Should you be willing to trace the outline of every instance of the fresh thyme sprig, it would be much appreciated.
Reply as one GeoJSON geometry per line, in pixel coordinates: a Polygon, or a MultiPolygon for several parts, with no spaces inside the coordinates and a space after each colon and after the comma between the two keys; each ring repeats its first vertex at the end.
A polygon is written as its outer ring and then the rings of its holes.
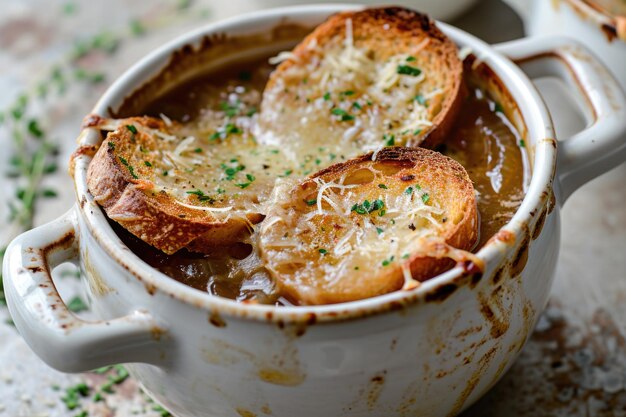
{"type": "MultiPolygon", "coordinates": [[[[84,64],[84,58],[93,53],[114,54],[119,48],[123,39],[145,35],[147,31],[166,26],[178,17],[185,18],[192,3],[192,0],[180,0],[170,9],[164,9],[162,14],[146,19],[132,19],[127,27],[116,33],[106,30],[85,39],[77,40],[68,55],[50,70],[50,74],[19,95],[12,105],[0,112],[0,135],[3,130],[11,137],[11,145],[9,151],[9,170],[3,174],[15,185],[15,194],[8,197],[10,234],[6,235],[7,241],[0,248],[0,265],[2,262],[7,242],[20,233],[33,227],[33,222],[39,198],[56,198],[57,192],[53,189],[42,189],[42,184],[46,176],[55,173],[58,169],[58,143],[51,139],[43,127],[44,123],[36,117],[29,105],[38,100],[44,102],[54,94],[58,97],[65,95],[71,85],[81,84],[90,86],[107,81],[104,72],[90,70],[84,64]]],[[[67,16],[75,15],[79,9],[76,3],[68,2],[63,7],[63,13],[67,16]]],[[[5,304],[2,282],[2,274],[0,269],[0,304],[5,304]]],[[[199,15],[203,18],[207,17],[207,11],[203,10],[199,15]]]]}

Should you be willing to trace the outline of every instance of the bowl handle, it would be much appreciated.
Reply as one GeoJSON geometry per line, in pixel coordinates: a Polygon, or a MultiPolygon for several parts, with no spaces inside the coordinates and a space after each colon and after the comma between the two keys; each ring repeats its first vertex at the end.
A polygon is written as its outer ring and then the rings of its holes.
{"type": "Polygon", "coordinates": [[[589,122],[586,128],[567,139],[559,142],[557,177],[561,185],[560,202],[564,203],[571,194],[585,183],[617,166],[626,160],[626,98],[619,84],[604,65],[587,49],[575,41],[567,38],[549,36],[528,38],[497,45],[496,49],[514,61],[531,78],[550,76],[559,78],[565,82],[587,114],[589,122]]]}
{"type": "Polygon", "coordinates": [[[80,372],[122,362],[138,362],[157,363],[165,346],[164,331],[147,312],[135,311],[123,317],[104,321],[84,321],[70,312],[60,296],[51,278],[51,270],[63,262],[76,262],[79,255],[76,232],[76,216],[74,208],[60,218],[24,233],[11,242],[5,253],[3,268],[4,291],[11,316],[17,328],[27,343],[39,357],[52,367],[65,372],[80,372]]]}

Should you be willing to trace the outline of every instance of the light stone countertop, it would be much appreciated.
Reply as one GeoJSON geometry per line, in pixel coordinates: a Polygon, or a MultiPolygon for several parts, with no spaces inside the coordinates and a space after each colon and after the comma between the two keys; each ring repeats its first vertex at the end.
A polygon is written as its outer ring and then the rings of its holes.
{"type": "MultiPolygon", "coordinates": [[[[552,298],[530,341],[513,367],[485,397],[462,415],[468,417],[626,416],[626,186],[626,163],[583,187],[569,199],[562,212],[562,244],[552,298]]],[[[40,118],[41,125],[60,146],[58,173],[46,177],[45,185],[55,189],[59,197],[45,200],[38,208],[35,225],[52,220],[70,208],[74,198],[72,183],[66,173],[68,158],[73,149],[81,120],[109,84],[130,65],[165,41],[207,22],[259,7],[256,1],[232,0],[222,2],[208,0],[191,2],[179,1],[120,0],[92,1],[0,0],[0,112],[4,112],[23,91],[33,91],[40,81],[47,79],[55,66],[64,67],[78,40],[86,40],[107,30],[120,43],[113,54],[93,53],[81,59],[80,64],[94,73],[104,72],[107,78],[101,83],[71,82],[63,93],[51,92],[46,99],[29,101],[29,113],[40,118]]],[[[74,416],[84,409],[91,416],[157,416],[162,415],[140,390],[132,378],[127,379],[97,404],[85,398],[75,410],[69,411],[61,399],[67,388],[84,381],[91,388],[101,386],[107,376],[93,374],[69,375],[52,370],[33,354],[10,324],[6,307],[0,305],[0,417],[74,416]]],[[[497,0],[486,0],[452,23],[492,43],[517,38],[523,35],[521,22],[509,7],[497,0]]],[[[542,79],[539,84],[553,112],[559,138],[565,138],[581,128],[582,120],[558,84],[542,79]]],[[[54,273],[63,298],[69,299],[82,289],[70,266],[54,273]]],[[[4,246],[18,230],[7,226],[8,206],[3,203],[0,207],[0,246],[4,246]]],[[[8,200],[15,192],[15,181],[0,176],[0,189],[8,200]]],[[[6,149],[13,139],[6,123],[0,126],[0,144],[6,149]]],[[[0,156],[0,173],[8,169],[7,154],[0,156]]]]}

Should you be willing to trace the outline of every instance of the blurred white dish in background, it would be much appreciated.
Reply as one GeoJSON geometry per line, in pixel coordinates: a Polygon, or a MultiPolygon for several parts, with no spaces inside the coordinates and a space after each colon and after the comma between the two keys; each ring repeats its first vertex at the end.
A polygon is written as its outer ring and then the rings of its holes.
{"type": "Polygon", "coordinates": [[[447,21],[459,16],[480,0],[421,0],[389,1],[363,0],[343,1],[323,0],[319,1],[307,0],[253,0],[254,5],[250,8],[265,8],[306,4],[340,3],[347,4],[354,4],[373,5],[377,6],[384,5],[404,6],[422,12],[429,14],[434,19],[447,21]]]}

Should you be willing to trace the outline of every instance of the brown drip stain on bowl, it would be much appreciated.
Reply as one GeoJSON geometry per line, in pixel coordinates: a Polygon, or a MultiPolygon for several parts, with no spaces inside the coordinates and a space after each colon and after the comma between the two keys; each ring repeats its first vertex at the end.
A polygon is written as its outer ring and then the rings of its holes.
{"type": "Polygon", "coordinates": [[[214,310],[209,313],[208,318],[209,323],[218,328],[223,328],[227,326],[227,324],[222,318],[218,312],[214,310]]]}

